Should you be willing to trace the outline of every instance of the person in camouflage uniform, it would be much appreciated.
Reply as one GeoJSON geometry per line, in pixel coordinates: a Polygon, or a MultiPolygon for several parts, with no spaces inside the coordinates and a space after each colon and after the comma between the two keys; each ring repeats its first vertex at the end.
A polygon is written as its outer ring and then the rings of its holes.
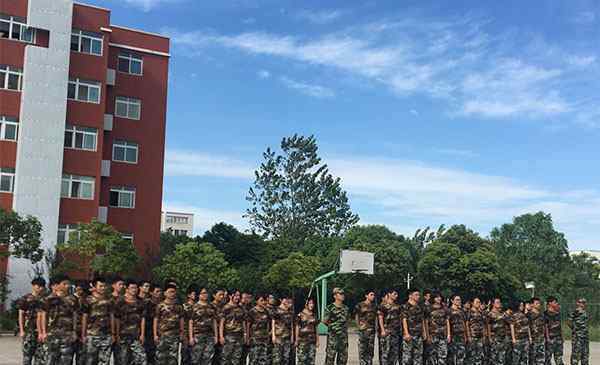
{"type": "Polygon", "coordinates": [[[294,314],[288,297],[283,297],[279,307],[275,309],[272,318],[273,365],[288,365],[290,361],[293,341],[294,314]]]}
{"type": "Polygon", "coordinates": [[[469,365],[483,365],[485,360],[485,352],[484,347],[487,336],[486,335],[486,324],[485,313],[483,310],[482,304],[480,299],[476,297],[472,302],[471,309],[467,314],[467,321],[469,341],[468,361],[469,365]]]}
{"type": "Polygon", "coordinates": [[[404,340],[403,344],[402,365],[421,365],[423,361],[423,339],[428,337],[426,330],[425,318],[423,308],[419,303],[420,291],[412,289],[409,293],[409,298],[402,311],[403,333],[404,340]]]}
{"type": "Polygon", "coordinates": [[[531,333],[530,361],[529,365],[545,365],[545,359],[546,355],[545,350],[545,339],[546,335],[545,330],[545,320],[542,308],[542,304],[540,298],[531,298],[531,308],[528,314],[529,322],[531,333]]]}
{"type": "MultiPolygon", "coordinates": [[[[187,290],[186,295],[186,301],[183,305],[185,329],[184,327],[185,333],[188,333],[188,325],[191,315],[193,307],[196,303],[197,289],[194,285],[190,285],[187,290]]],[[[182,342],[181,355],[181,365],[191,365],[191,346],[189,342],[189,336],[183,336],[182,342]]]]}
{"type": "MultiPolygon", "coordinates": [[[[272,319],[278,306],[278,301],[276,297],[274,295],[270,294],[268,297],[268,301],[266,307],[266,308],[267,309],[272,319]]],[[[272,341],[273,340],[269,341],[268,350],[268,365],[271,365],[273,361],[273,350],[274,346],[272,341]]]]}
{"type": "Polygon", "coordinates": [[[380,365],[394,365],[399,359],[399,355],[402,327],[402,313],[401,306],[396,303],[398,296],[397,290],[391,289],[386,294],[387,300],[382,303],[381,304],[378,310],[378,318],[380,330],[380,341],[382,342],[381,351],[381,356],[380,365]]]}
{"type": "Polygon", "coordinates": [[[552,359],[553,357],[555,365],[563,365],[563,344],[561,320],[560,305],[555,297],[551,296],[547,298],[547,308],[544,313],[544,317],[546,328],[546,365],[551,365],[552,359]]]}
{"type": "Polygon", "coordinates": [[[220,334],[220,342],[223,346],[223,358],[222,360],[224,365],[239,365],[242,354],[242,348],[247,339],[247,335],[245,332],[245,313],[243,309],[239,304],[241,296],[239,291],[233,291],[230,298],[230,302],[223,307],[220,320],[219,332],[220,334]]]}
{"type": "Polygon", "coordinates": [[[572,332],[572,342],[571,365],[589,365],[589,318],[586,309],[587,303],[585,299],[581,298],[576,301],[576,308],[568,317],[567,323],[572,332]]]}
{"type": "Polygon", "coordinates": [[[146,307],[144,302],[137,297],[138,291],[138,284],[134,281],[128,281],[126,284],[126,290],[125,295],[118,300],[115,308],[117,324],[116,326],[117,332],[116,336],[118,345],[116,348],[120,351],[114,354],[119,364],[147,365],[146,353],[142,345],[145,339],[145,325],[146,307]]]}
{"type": "Polygon", "coordinates": [[[114,324],[114,308],[112,300],[106,294],[106,283],[103,278],[97,277],[92,282],[92,294],[86,298],[82,307],[83,316],[82,331],[82,341],[85,345],[86,361],[86,365],[109,365],[111,354],[111,344],[114,338],[113,334],[114,324]]]}
{"type": "Polygon", "coordinates": [[[268,364],[270,355],[268,351],[271,340],[271,335],[270,331],[272,318],[266,306],[268,301],[268,296],[261,294],[256,296],[256,305],[248,312],[247,321],[250,347],[249,358],[250,365],[264,365],[268,364]]]}
{"type": "Polygon", "coordinates": [[[349,309],[344,303],[345,295],[343,289],[338,288],[334,288],[333,291],[334,302],[327,307],[324,314],[323,322],[328,328],[325,365],[346,365],[348,357],[348,323],[350,316],[349,309]]]}
{"type": "Polygon", "coordinates": [[[507,341],[507,331],[508,317],[502,310],[502,302],[500,298],[495,298],[493,301],[492,308],[487,315],[489,344],[489,364],[505,364],[506,355],[510,347],[507,341]]]}
{"type": "Polygon", "coordinates": [[[372,365],[374,354],[374,346],[377,324],[378,312],[375,303],[375,292],[369,291],[365,296],[365,300],[357,304],[355,308],[355,317],[359,332],[359,365],[372,365]]]}
{"type": "Polygon", "coordinates": [[[467,332],[466,315],[462,309],[462,301],[460,296],[454,295],[451,301],[451,308],[449,309],[448,316],[450,327],[451,336],[449,340],[448,357],[447,363],[450,365],[464,365],[466,356],[466,348],[468,340],[467,337],[467,332]]]}
{"type": "MultiPolygon", "coordinates": [[[[433,293],[430,289],[423,290],[423,303],[422,303],[425,315],[426,321],[427,331],[429,334],[429,322],[426,320],[429,316],[431,309],[431,305],[433,300],[432,297],[433,293]]],[[[425,339],[424,343],[423,348],[424,346],[423,362],[426,364],[430,362],[432,351],[432,346],[431,339],[425,339]]]]}
{"type": "Polygon", "coordinates": [[[74,296],[77,300],[77,332],[78,338],[74,346],[73,350],[75,358],[75,365],[85,365],[85,345],[82,340],[82,336],[83,330],[82,326],[83,322],[83,310],[84,302],[88,295],[87,289],[90,285],[84,281],[79,281],[75,286],[74,296]]]}
{"type": "Polygon", "coordinates": [[[215,345],[218,341],[218,335],[217,310],[212,303],[208,301],[208,292],[206,288],[202,288],[199,293],[199,301],[193,306],[188,326],[189,337],[189,341],[191,348],[191,353],[192,363],[196,365],[210,365],[214,354],[215,345]]]}
{"type": "MultiPolygon", "coordinates": [[[[221,289],[216,291],[213,295],[213,300],[212,305],[216,308],[217,312],[217,321],[219,324],[223,307],[227,304],[228,300],[226,291],[221,289]]],[[[222,362],[223,350],[222,344],[218,340],[215,344],[215,349],[212,362],[213,365],[221,365],[222,362]]]]}
{"type": "Polygon", "coordinates": [[[146,306],[146,325],[144,347],[146,354],[148,365],[156,365],[156,344],[154,341],[153,329],[154,315],[157,307],[162,300],[162,288],[157,284],[152,284],[150,288],[149,293],[142,296],[142,299],[146,306]]]}
{"type": "Polygon", "coordinates": [[[429,358],[425,360],[428,365],[432,365],[445,364],[448,353],[448,342],[451,337],[450,327],[448,314],[449,316],[448,310],[445,305],[441,293],[437,292],[433,294],[433,302],[430,306],[427,318],[428,324],[430,349],[429,358]]]}
{"type": "MultiPolygon", "coordinates": [[[[240,305],[244,311],[245,315],[245,318],[247,318],[249,313],[252,308],[253,295],[249,293],[245,292],[241,295],[240,305]]],[[[242,347],[242,353],[239,365],[246,365],[248,357],[250,350],[250,344],[245,342],[242,347]]],[[[248,324],[249,323],[245,322],[246,327],[245,329],[245,333],[248,333],[248,324]]]]}
{"type": "Polygon", "coordinates": [[[529,347],[531,343],[531,333],[529,317],[519,309],[518,305],[513,308],[514,312],[510,319],[510,324],[512,344],[512,365],[528,365],[529,347]]]}
{"type": "Polygon", "coordinates": [[[178,360],[179,344],[184,335],[184,318],[183,307],[177,301],[177,286],[173,283],[166,283],[164,290],[165,299],[156,306],[153,326],[154,340],[157,345],[156,356],[157,365],[178,365],[178,360]]]}
{"type": "Polygon", "coordinates": [[[297,365],[315,365],[316,354],[316,350],[319,344],[319,337],[317,331],[318,320],[315,315],[315,302],[311,297],[306,303],[305,308],[298,314],[296,322],[295,333],[297,352],[297,365]]]}
{"type": "Polygon", "coordinates": [[[73,361],[73,345],[77,339],[77,312],[78,306],[76,298],[68,294],[70,283],[69,279],[64,275],[60,275],[50,280],[55,284],[55,291],[43,299],[40,309],[40,319],[38,323],[41,327],[38,331],[44,341],[47,356],[46,365],[71,365],[73,361]]]}
{"type": "MultiPolygon", "coordinates": [[[[116,308],[116,305],[123,296],[125,284],[124,279],[117,275],[110,278],[110,284],[112,289],[111,296],[113,303],[113,307],[116,308]]],[[[118,355],[120,352],[119,343],[118,339],[115,339],[111,346],[113,357],[113,365],[127,365],[125,364],[120,364],[120,360],[118,355]]]]}
{"type": "Polygon", "coordinates": [[[18,311],[19,336],[22,340],[22,353],[24,365],[32,365],[35,358],[37,364],[44,360],[40,358],[42,349],[38,342],[37,317],[38,311],[41,305],[46,284],[44,278],[35,278],[31,283],[31,293],[24,296],[16,301],[16,307],[18,311]]]}

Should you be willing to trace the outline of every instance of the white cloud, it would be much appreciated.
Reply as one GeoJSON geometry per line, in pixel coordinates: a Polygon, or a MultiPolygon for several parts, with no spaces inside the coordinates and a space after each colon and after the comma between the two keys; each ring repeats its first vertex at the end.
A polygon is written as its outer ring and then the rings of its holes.
{"type": "Polygon", "coordinates": [[[269,71],[265,70],[259,70],[257,74],[257,76],[261,79],[267,79],[271,77],[271,73],[269,71]]]}
{"type": "Polygon", "coordinates": [[[572,19],[575,23],[583,25],[594,23],[596,19],[596,15],[595,12],[591,11],[584,11],[577,13],[572,19]]]}
{"type": "Polygon", "coordinates": [[[330,23],[340,18],[344,13],[343,11],[339,10],[334,10],[312,11],[305,10],[298,13],[298,18],[310,21],[310,22],[321,25],[330,23]]]}
{"type": "Polygon", "coordinates": [[[441,154],[455,157],[470,158],[476,157],[480,155],[479,154],[475,152],[468,150],[461,149],[445,148],[438,148],[434,150],[434,151],[441,154]]]}
{"type": "Polygon", "coordinates": [[[280,80],[285,86],[289,88],[297,91],[303,94],[313,97],[321,99],[326,99],[335,97],[335,92],[332,90],[326,87],[293,80],[287,77],[281,77],[280,80]]]}
{"type": "Polygon", "coordinates": [[[419,116],[419,112],[417,110],[413,109],[412,109],[408,112],[411,112],[409,113],[415,116],[419,116]]]}
{"type": "Polygon", "coordinates": [[[125,3],[135,7],[139,8],[145,12],[148,12],[156,8],[160,5],[177,2],[183,0],[125,0],[125,3]]]}
{"type": "Polygon", "coordinates": [[[243,231],[247,230],[249,227],[247,222],[243,217],[244,212],[242,210],[238,211],[219,210],[191,205],[188,203],[173,201],[163,202],[163,211],[167,210],[170,211],[190,213],[194,213],[194,235],[202,235],[214,225],[223,222],[235,226],[238,230],[243,231]]]}
{"type": "Polygon", "coordinates": [[[235,159],[208,154],[190,151],[169,149],[166,151],[165,166],[165,176],[208,176],[247,179],[253,177],[253,167],[249,164],[235,159]]]}
{"type": "Polygon", "coordinates": [[[567,61],[570,65],[583,68],[591,65],[596,62],[597,57],[593,56],[572,55],[567,57],[567,61]]]}

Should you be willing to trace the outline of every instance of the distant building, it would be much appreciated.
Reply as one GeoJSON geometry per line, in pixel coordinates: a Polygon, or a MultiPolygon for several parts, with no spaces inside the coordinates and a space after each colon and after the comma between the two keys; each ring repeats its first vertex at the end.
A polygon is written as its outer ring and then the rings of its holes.
{"type": "Polygon", "coordinates": [[[193,225],[194,215],[189,213],[171,212],[162,212],[161,221],[161,232],[169,232],[176,236],[186,236],[191,237],[193,232],[193,225]]]}
{"type": "Polygon", "coordinates": [[[582,250],[578,251],[572,251],[570,252],[571,256],[580,254],[585,253],[600,260],[600,250],[582,250]]]}

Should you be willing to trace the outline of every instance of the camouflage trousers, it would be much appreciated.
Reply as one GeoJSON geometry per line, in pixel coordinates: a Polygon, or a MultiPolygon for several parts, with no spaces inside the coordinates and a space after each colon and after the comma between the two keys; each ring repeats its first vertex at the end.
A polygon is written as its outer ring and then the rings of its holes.
{"type": "Polygon", "coordinates": [[[127,365],[131,364],[138,365],[147,365],[147,360],[145,351],[138,338],[121,338],[117,345],[118,352],[114,354],[115,364],[127,365]]]}
{"type": "Polygon", "coordinates": [[[550,338],[546,343],[546,358],[545,365],[551,365],[553,357],[555,365],[564,365],[563,358],[563,342],[562,338],[558,337],[559,338],[550,338]]]}
{"type": "Polygon", "coordinates": [[[430,349],[429,356],[427,363],[429,365],[445,365],[447,360],[448,352],[448,347],[447,338],[441,336],[433,337],[431,341],[428,345],[430,349]]]}
{"type": "Polygon", "coordinates": [[[528,340],[521,340],[523,341],[518,341],[512,345],[512,365],[527,365],[528,363],[529,350],[530,346],[528,340]]]}
{"type": "Polygon", "coordinates": [[[571,365],[589,365],[589,339],[585,338],[573,337],[572,342],[571,365]]]}
{"type": "Polygon", "coordinates": [[[48,365],[72,365],[73,357],[73,339],[69,337],[49,336],[48,337],[45,343],[47,356],[46,363],[48,365]]]}
{"type": "Polygon", "coordinates": [[[250,365],[268,365],[270,356],[269,349],[269,342],[253,342],[249,354],[249,361],[250,365]]]}
{"type": "Polygon", "coordinates": [[[382,338],[380,334],[378,334],[378,356],[379,364],[382,365],[383,363],[383,343],[384,339],[382,338]]]}
{"type": "Polygon", "coordinates": [[[545,365],[546,352],[545,349],[545,342],[543,338],[541,341],[533,341],[530,346],[530,350],[529,365],[545,365]]]}
{"type": "Polygon", "coordinates": [[[145,340],[143,345],[146,355],[148,365],[155,365],[156,363],[156,345],[153,338],[152,333],[152,328],[148,333],[148,328],[146,333],[145,340]]]}
{"type": "Polygon", "coordinates": [[[186,341],[182,343],[181,348],[181,365],[190,365],[192,364],[191,359],[191,347],[188,343],[187,339],[186,337],[186,341]]]}
{"type": "Polygon", "coordinates": [[[223,365],[239,365],[242,354],[242,349],[244,342],[244,338],[240,335],[225,335],[225,342],[223,346],[223,360],[222,358],[223,365]]]}
{"type": "Polygon", "coordinates": [[[223,356],[223,345],[222,345],[218,343],[216,345],[215,343],[214,353],[212,361],[212,365],[220,365],[222,364],[223,356]]]}
{"type": "Polygon", "coordinates": [[[381,338],[382,344],[382,348],[381,365],[395,365],[399,358],[399,352],[401,340],[399,333],[395,331],[387,334],[387,336],[381,338]]]}
{"type": "Polygon", "coordinates": [[[109,365],[111,357],[111,335],[106,335],[104,336],[88,336],[85,344],[86,360],[86,365],[109,365]]]}
{"type": "Polygon", "coordinates": [[[485,346],[483,338],[473,338],[468,346],[467,363],[470,365],[484,365],[485,359],[485,346]]]}
{"type": "Polygon", "coordinates": [[[411,340],[403,342],[402,355],[402,365],[423,365],[423,340],[421,336],[413,336],[411,340]]]}
{"type": "Polygon", "coordinates": [[[73,347],[73,351],[75,359],[75,364],[78,365],[85,365],[86,358],[85,355],[85,344],[82,343],[80,339],[79,339],[74,343],[73,347]]]}
{"type": "Polygon", "coordinates": [[[290,363],[292,349],[292,345],[290,339],[289,338],[285,339],[279,339],[279,342],[274,344],[273,348],[272,361],[273,365],[289,365],[290,363]]]}
{"type": "Polygon", "coordinates": [[[495,339],[490,342],[489,349],[489,353],[488,364],[506,364],[506,355],[510,350],[510,346],[506,340],[497,340],[495,339]]]}
{"type": "Polygon", "coordinates": [[[326,354],[325,365],[346,365],[348,357],[348,336],[346,332],[339,334],[328,334],[327,339],[326,350],[326,354]]]}
{"type": "Polygon", "coordinates": [[[180,339],[178,335],[174,335],[170,336],[161,336],[156,349],[156,363],[159,365],[178,365],[179,345],[180,339]]]}
{"type": "Polygon", "coordinates": [[[22,339],[22,347],[23,365],[32,365],[35,358],[35,364],[43,363],[45,362],[43,346],[39,344],[37,339],[38,333],[35,332],[31,333],[27,333],[22,339]]]}
{"type": "Polygon", "coordinates": [[[240,360],[239,365],[246,365],[251,347],[252,346],[244,344],[242,347],[242,352],[240,360]]]}
{"type": "Polygon", "coordinates": [[[359,365],[372,365],[373,361],[374,354],[374,350],[375,334],[373,331],[360,331],[358,340],[359,360],[359,365]]]}
{"type": "Polygon", "coordinates": [[[297,354],[296,358],[297,362],[297,365],[315,365],[316,357],[316,343],[299,343],[297,350],[297,354]]]}
{"type": "Polygon", "coordinates": [[[466,357],[466,344],[464,336],[453,336],[452,340],[448,346],[448,354],[447,365],[464,365],[466,357]]]}
{"type": "Polygon", "coordinates": [[[197,365],[210,365],[214,355],[215,347],[215,341],[213,336],[200,336],[195,338],[195,344],[191,348],[191,360],[192,364],[197,365]]]}

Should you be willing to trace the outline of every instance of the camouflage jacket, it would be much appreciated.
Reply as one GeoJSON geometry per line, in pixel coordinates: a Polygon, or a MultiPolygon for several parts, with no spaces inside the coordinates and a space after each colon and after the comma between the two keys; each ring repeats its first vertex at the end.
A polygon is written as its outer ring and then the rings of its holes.
{"type": "Polygon", "coordinates": [[[493,311],[489,311],[487,315],[487,321],[489,325],[490,331],[490,339],[497,341],[505,341],[507,338],[507,325],[509,318],[505,313],[493,311]]]}
{"type": "Polygon", "coordinates": [[[568,319],[571,325],[572,333],[573,338],[585,339],[589,339],[589,326],[588,322],[589,318],[587,312],[583,310],[576,309],[570,314],[568,319]]]}
{"type": "Polygon", "coordinates": [[[256,306],[251,309],[247,316],[247,320],[249,324],[250,328],[250,335],[253,342],[258,343],[269,343],[271,340],[270,333],[271,321],[271,317],[268,310],[264,307],[256,306]]]}
{"type": "Polygon", "coordinates": [[[466,315],[462,309],[457,309],[449,308],[449,318],[451,330],[452,337],[464,337],[466,333],[466,315]]]}
{"type": "Polygon", "coordinates": [[[41,310],[46,313],[47,325],[47,332],[49,336],[56,337],[68,338],[75,334],[76,330],[75,326],[76,322],[78,305],[77,300],[74,296],[59,296],[55,294],[51,294],[42,300],[41,310]]]}
{"type": "Polygon", "coordinates": [[[297,317],[298,333],[298,342],[306,344],[312,344],[316,343],[317,333],[317,329],[318,321],[314,313],[306,309],[299,313],[297,317]]]}
{"type": "Polygon", "coordinates": [[[562,339],[562,331],[561,316],[560,312],[554,312],[547,310],[544,313],[545,322],[548,329],[548,335],[550,339],[562,339]]]}
{"type": "Polygon", "coordinates": [[[342,304],[339,308],[334,304],[336,303],[332,303],[326,308],[324,316],[324,321],[327,325],[329,334],[334,335],[343,335],[347,334],[348,322],[350,318],[350,314],[349,310],[347,306],[342,304]]]}
{"type": "Polygon", "coordinates": [[[531,331],[532,340],[537,343],[545,341],[545,318],[543,312],[536,312],[532,310],[527,315],[529,320],[529,324],[531,331]]]}
{"type": "Polygon", "coordinates": [[[379,312],[383,319],[383,322],[386,332],[395,332],[399,331],[402,327],[402,307],[396,303],[382,303],[379,308],[379,312]]]}
{"type": "Polygon", "coordinates": [[[16,304],[16,308],[24,312],[24,329],[26,333],[33,333],[37,331],[36,321],[37,315],[42,303],[43,297],[41,296],[36,296],[30,293],[24,296],[17,300],[16,304]]]}
{"type": "Polygon", "coordinates": [[[431,337],[440,338],[446,338],[447,334],[448,309],[442,304],[435,303],[430,306],[429,316],[428,314],[429,332],[431,337]]]}
{"type": "Polygon", "coordinates": [[[418,304],[412,305],[407,302],[403,308],[402,314],[402,318],[407,320],[409,334],[414,337],[419,337],[423,335],[423,331],[424,311],[422,307],[418,304]]]}
{"type": "Polygon", "coordinates": [[[366,300],[357,304],[355,308],[355,312],[358,318],[358,329],[363,332],[374,333],[376,329],[377,317],[377,309],[375,303],[368,303],[366,300]]]}
{"type": "Polygon", "coordinates": [[[244,334],[245,312],[241,306],[237,304],[228,303],[223,307],[221,317],[224,321],[224,335],[231,335],[240,336],[244,334]]]}
{"type": "Polygon", "coordinates": [[[83,313],[87,316],[87,336],[103,336],[111,334],[111,317],[114,313],[114,307],[111,298],[104,296],[97,297],[93,295],[90,295],[84,300],[82,308],[83,313]]]}
{"type": "Polygon", "coordinates": [[[142,300],[135,298],[133,302],[129,302],[123,297],[121,297],[116,304],[116,310],[120,325],[120,336],[123,337],[137,339],[141,333],[141,322],[146,316],[146,305],[142,300]]]}
{"type": "Polygon", "coordinates": [[[485,313],[479,310],[473,309],[468,313],[467,320],[468,320],[469,332],[472,338],[477,339],[482,339],[484,338],[486,322],[485,313]]]}
{"type": "Polygon", "coordinates": [[[293,331],[294,314],[291,309],[284,309],[279,307],[275,309],[272,317],[275,323],[273,328],[274,334],[277,339],[290,339],[293,331]]]}
{"type": "Polygon", "coordinates": [[[514,326],[516,341],[529,341],[529,331],[530,321],[528,316],[523,313],[519,311],[513,314],[510,319],[510,323],[514,326]]]}
{"type": "Polygon", "coordinates": [[[211,302],[204,303],[198,302],[192,308],[191,315],[190,319],[192,320],[194,332],[194,335],[199,337],[204,336],[210,337],[214,336],[214,324],[217,319],[217,310],[211,302]]]}
{"type": "Polygon", "coordinates": [[[160,336],[165,336],[170,337],[175,336],[179,336],[180,332],[180,321],[184,318],[183,307],[175,301],[164,300],[156,306],[155,311],[154,318],[158,320],[158,331],[160,336]]]}

